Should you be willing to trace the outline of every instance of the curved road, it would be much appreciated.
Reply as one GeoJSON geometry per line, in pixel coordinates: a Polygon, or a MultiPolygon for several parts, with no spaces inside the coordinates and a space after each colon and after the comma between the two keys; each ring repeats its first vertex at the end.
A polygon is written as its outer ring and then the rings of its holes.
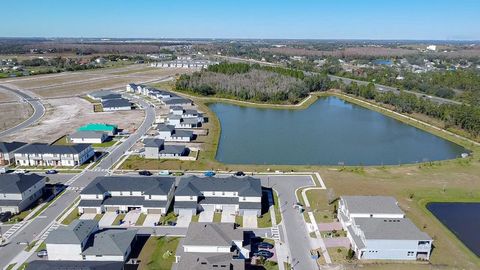
{"type": "Polygon", "coordinates": [[[17,132],[24,128],[29,126],[33,124],[37,121],[43,116],[45,112],[45,108],[38,98],[34,98],[23,92],[19,90],[10,88],[0,84],[0,88],[11,92],[18,96],[23,100],[27,102],[31,105],[33,109],[33,113],[28,119],[21,123],[17,125],[6,130],[0,132],[0,137],[6,136],[17,132]]]}

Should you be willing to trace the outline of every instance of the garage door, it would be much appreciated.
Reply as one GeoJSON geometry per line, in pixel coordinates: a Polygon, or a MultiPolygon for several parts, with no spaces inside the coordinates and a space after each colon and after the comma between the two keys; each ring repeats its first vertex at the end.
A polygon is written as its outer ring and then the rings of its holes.
{"type": "Polygon", "coordinates": [[[147,214],[162,214],[162,209],[147,209],[147,214]]]}
{"type": "Polygon", "coordinates": [[[257,210],[244,210],[243,213],[244,216],[257,216],[258,212],[257,210]]]}
{"type": "Polygon", "coordinates": [[[222,208],[223,211],[233,213],[231,212],[236,212],[236,205],[223,205],[222,208]]]}
{"type": "Polygon", "coordinates": [[[204,211],[213,211],[211,212],[215,211],[215,205],[201,205],[204,211]]]}
{"type": "Polygon", "coordinates": [[[108,212],[112,212],[120,210],[119,209],[119,207],[115,207],[111,206],[110,207],[106,207],[106,211],[108,212]]]}
{"type": "Polygon", "coordinates": [[[83,213],[93,213],[93,214],[97,213],[97,209],[95,208],[83,208],[83,213]]]}

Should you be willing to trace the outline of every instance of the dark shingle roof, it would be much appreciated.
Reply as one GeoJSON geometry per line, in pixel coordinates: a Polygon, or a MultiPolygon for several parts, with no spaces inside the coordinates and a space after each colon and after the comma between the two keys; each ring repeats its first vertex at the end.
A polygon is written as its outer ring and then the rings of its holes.
{"type": "Polygon", "coordinates": [[[82,190],[81,194],[102,194],[106,192],[117,191],[140,191],[147,195],[167,195],[170,190],[174,184],[176,178],[172,177],[141,177],[119,176],[107,176],[103,177],[98,177],[93,180],[89,185],[82,190]]]}
{"type": "Polygon", "coordinates": [[[26,270],[124,270],[124,262],[112,261],[58,261],[38,260],[34,260],[36,261],[29,262],[26,270]]]}
{"type": "Polygon", "coordinates": [[[183,245],[213,246],[229,246],[233,245],[233,240],[243,240],[243,231],[235,228],[233,223],[212,223],[194,222],[189,225],[183,245]]]}
{"type": "Polygon", "coordinates": [[[82,253],[84,255],[101,255],[106,256],[110,255],[115,256],[124,256],[127,251],[130,247],[132,243],[136,236],[136,230],[107,230],[98,233],[94,235],[93,245],[86,248],[82,253]]]}
{"type": "Polygon", "coordinates": [[[23,142],[19,142],[13,141],[15,142],[0,142],[0,152],[4,153],[8,153],[16,150],[17,149],[26,145],[27,144],[23,142]]]}
{"type": "Polygon", "coordinates": [[[64,228],[59,228],[51,232],[50,233],[47,238],[46,241],[47,244],[80,244],[87,238],[88,238],[91,233],[98,225],[98,221],[94,220],[74,220],[68,227],[64,228]]]}
{"type": "Polygon", "coordinates": [[[196,191],[234,191],[238,192],[238,196],[253,196],[258,197],[262,195],[262,191],[261,186],[260,179],[249,177],[245,177],[239,178],[231,176],[223,178],[224,177],[207,177],[189,176],[181,179],[179,183],[175,194],[182,196],[192,196],[199,195],[196,191]]]}
{"type": "Polygon", "coordinates": [[[190,137],[190,139],[193,135],[193,132],[192,131],[180,130],[175,130],[174,134],[171,135],[171,137],[190,137]]]}
{"type": "Polygon", "coordinates": [[[107,107],[127,107],[131,106],[131,102],[130,101],[126,99],[121,98],[119,99],[115,99],[102,101],[102,105],[104,108],[107,107]]]}
{"type": "Polygon", "coordinates": [[[78,154],[91,146],[88,144],[84,144],[62,145],[52,145],[41,143],[33,143],[23,147],[16,151],[16,153],[27,154],[43,154],[47,153],[58,154],[78,154]]]}
{"type": "Polygon", "coordinates": [[[186,147],[182,145],[164,145],[164,147],[158,152],[161,154],[171,154],[182,155],[185,153],[186,149],[186,147]]]}
{"type": "Polygon", "coordinates": [[[167,125],[163,123],[157,125],[156,129],[160,131],[170,131],[170,132],[174,130],[174,126],[172,125],[167,125]]]}
{"type": "Polygon", "coordinates": [[[0,193],[21,193],[28,189],[39,182],[46,177],[35,174],[25,175],[27,174],[2,174],[0,177],[0,193]]]}
{"type": "Polygon", "coordinates": [[[143,142],[145,147],[155,147],[159,148],[164,144],[164,140],[160,139],[152,138],[145,138],[143,142]]]}

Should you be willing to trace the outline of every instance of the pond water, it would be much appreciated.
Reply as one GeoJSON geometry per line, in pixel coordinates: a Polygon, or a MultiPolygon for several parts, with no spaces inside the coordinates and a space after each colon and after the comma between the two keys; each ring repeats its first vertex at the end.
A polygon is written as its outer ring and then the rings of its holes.
{"type": "Polygon", "coordinates": [[[451,231],[474,253],[480,258],[480,236],[479,232],[480,224],[480,202],[478,203],[429,203],[426,208],[451,231]]]}
{"type": "Polygon", "coordinates": [[[310,165],[389,165],[450,159],[458,157],[467,150],[458,145],[379,113],[345,101],[335,97],[321,98],[306,109],[302,110],[267,109],[246,107],[222,103],[214,103],[209,105],[210,109],[217,115],[221,124],[221,134],[216,157],[219,162],[234,164],[310,165]]]}

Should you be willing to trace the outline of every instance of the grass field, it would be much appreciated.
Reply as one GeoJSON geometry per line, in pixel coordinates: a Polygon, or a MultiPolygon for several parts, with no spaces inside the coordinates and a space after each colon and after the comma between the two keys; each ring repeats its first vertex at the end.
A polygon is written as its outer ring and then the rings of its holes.
{"type": "Polygon", "coordinates": [[[175,237],[161,237],[150,237],[145,244],[139,256],[140,264],[138,268],[140,270],[170,270],[172,266],[175,261],[175,252],[181,238],[175,237]]]}
{"type": "Polygon", "coordinates": [[[31,106],[27,103],[11,103],[13,104],[7,103],[9,104],[0,104],[0,131],[8,129],[17,125],[21,123],[27,119],[33,114],[33,110],[31,106]]]}

